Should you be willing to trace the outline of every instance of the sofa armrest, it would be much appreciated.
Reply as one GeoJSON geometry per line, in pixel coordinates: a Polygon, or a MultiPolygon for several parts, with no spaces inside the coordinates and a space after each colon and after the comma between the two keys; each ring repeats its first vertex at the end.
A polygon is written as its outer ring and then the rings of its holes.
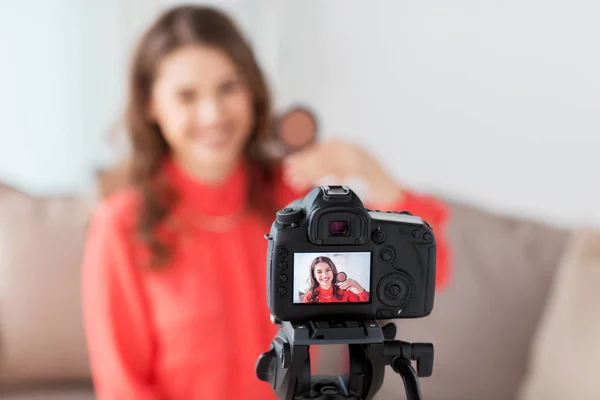
{"type": "Polygon", "coordinates": [[[16,386],[67,381],[89,381],[90,377],[80,304],[80,269],[87,222],[93,208],[93,200],[75,196],[37,197],[29,195],[6,185],[0,184],[0,391],[16,386]]]}
{"type": "Polygon", "coordinates": [[[600,285],[600,232],[582,230],[572,235],[556,275],[552,290],[547,302],[544,314],[532,346],[532,355],[527,375],[519,397],[523,400],[574,399],[600,399],[600,382],[598,378],[598,366],[600,362],[600,305],[598,293],[600,285]]]}

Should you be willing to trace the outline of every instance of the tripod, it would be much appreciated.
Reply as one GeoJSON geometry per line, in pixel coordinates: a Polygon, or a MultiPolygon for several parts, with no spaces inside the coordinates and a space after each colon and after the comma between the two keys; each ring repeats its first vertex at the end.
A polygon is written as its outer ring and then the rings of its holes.
{"type": "Polygon", "coordinates": [[[396,329],[395,324],[388,324],[382,328],[377,321],[312,321],[308,323],[299,323],[283,322],[268,351],[260,355],[257,361],[256,370],[258,378],[271,384],[278,398],[283,400],[302,399],[336,400],[343,399],[370,400],[382,386],[386,364],[390,365],[394,371],[402,376],[408,400],[422,400],[418,378],[432,376],[434,346],[429,343],[410,343],[394,340],[396,329]],[[348,344],[350,357],[350,373],[349,377],[311,376],[309,353],[309,348],[312,344],[316,345],[337,344],[348,344]],[[412,367],[411,360],[417,361],[417,373],[412,367]]]}

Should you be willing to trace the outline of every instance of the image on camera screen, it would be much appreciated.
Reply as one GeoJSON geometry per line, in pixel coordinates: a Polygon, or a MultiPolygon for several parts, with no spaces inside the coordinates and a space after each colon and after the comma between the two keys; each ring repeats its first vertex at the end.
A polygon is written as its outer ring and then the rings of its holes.
{"type": "Polygon", "coordinates": [[[294,253],[294,303],[350,303],[355,302],[368,303],[370,299],[371,252],[340,252],[334,253],[311,252],[307,253],[294,253]]]}

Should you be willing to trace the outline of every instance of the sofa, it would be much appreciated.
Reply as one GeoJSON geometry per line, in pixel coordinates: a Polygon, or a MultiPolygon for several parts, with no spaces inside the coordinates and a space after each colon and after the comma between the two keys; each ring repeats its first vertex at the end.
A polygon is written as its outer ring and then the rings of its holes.
{"type": "MultiPolygon", "coordinates": [[[[540,369],[530,359],[534,349],[538,358],[543,359],[543,351],[534,346],[557,271],[577,232],[538,222],[485,211],[475,206],[449,200],[451,216],[447,230],[453,247],[454,273],[451,284],[436,296],[434,312],[427,318],[396,321],[397,339],[414,342],[431,342],[436,346],[433,376],[421,379],[422,391],[425,399],[515,399],[527,384],[531,387],[530,371],[540,369]]],[[[0,398],[7,400],[59,399],[64,400],[85,400],[94,398],[89,369],[80,308],[80,265],[87,224],[95,206],[94,198],[83,196],[34,197],[7,185],[0,184],[0,398]]],[[[337,373],[344,354],[341,346],[328,346],[323,348],[314,373],[337,373]]],[[[404,391],[401,378],[388,369],[384,383],[376,399],[402,399],[404,391]]]]}
{"type": "Polygon", "coordinates": [[[37,198],[6,185],[0,184],[0,399],[37,400],[47,399],[76,400],[93,399],[80,306],[80,267],[87,223],[94,206],[93,199],[77,196],[64,196],[37,198]]]}

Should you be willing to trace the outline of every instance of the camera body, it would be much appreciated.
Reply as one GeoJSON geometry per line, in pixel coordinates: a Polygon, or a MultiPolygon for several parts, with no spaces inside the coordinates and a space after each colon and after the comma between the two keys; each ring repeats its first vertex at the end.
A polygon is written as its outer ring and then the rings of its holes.
{"type": "Polygon", "coordinates": [[[435,237],[430,225],[419,217],[406,212],[384,212],[366,209],[357,195],[346,186],[321,186],[279,211],[268,235],[267,266],[267,291],[268,305],[273,317],[281,321],[299,322],[325,320],[363,320],[426,317],[433,310],[436,273],[436,254],[435,237]]]}

